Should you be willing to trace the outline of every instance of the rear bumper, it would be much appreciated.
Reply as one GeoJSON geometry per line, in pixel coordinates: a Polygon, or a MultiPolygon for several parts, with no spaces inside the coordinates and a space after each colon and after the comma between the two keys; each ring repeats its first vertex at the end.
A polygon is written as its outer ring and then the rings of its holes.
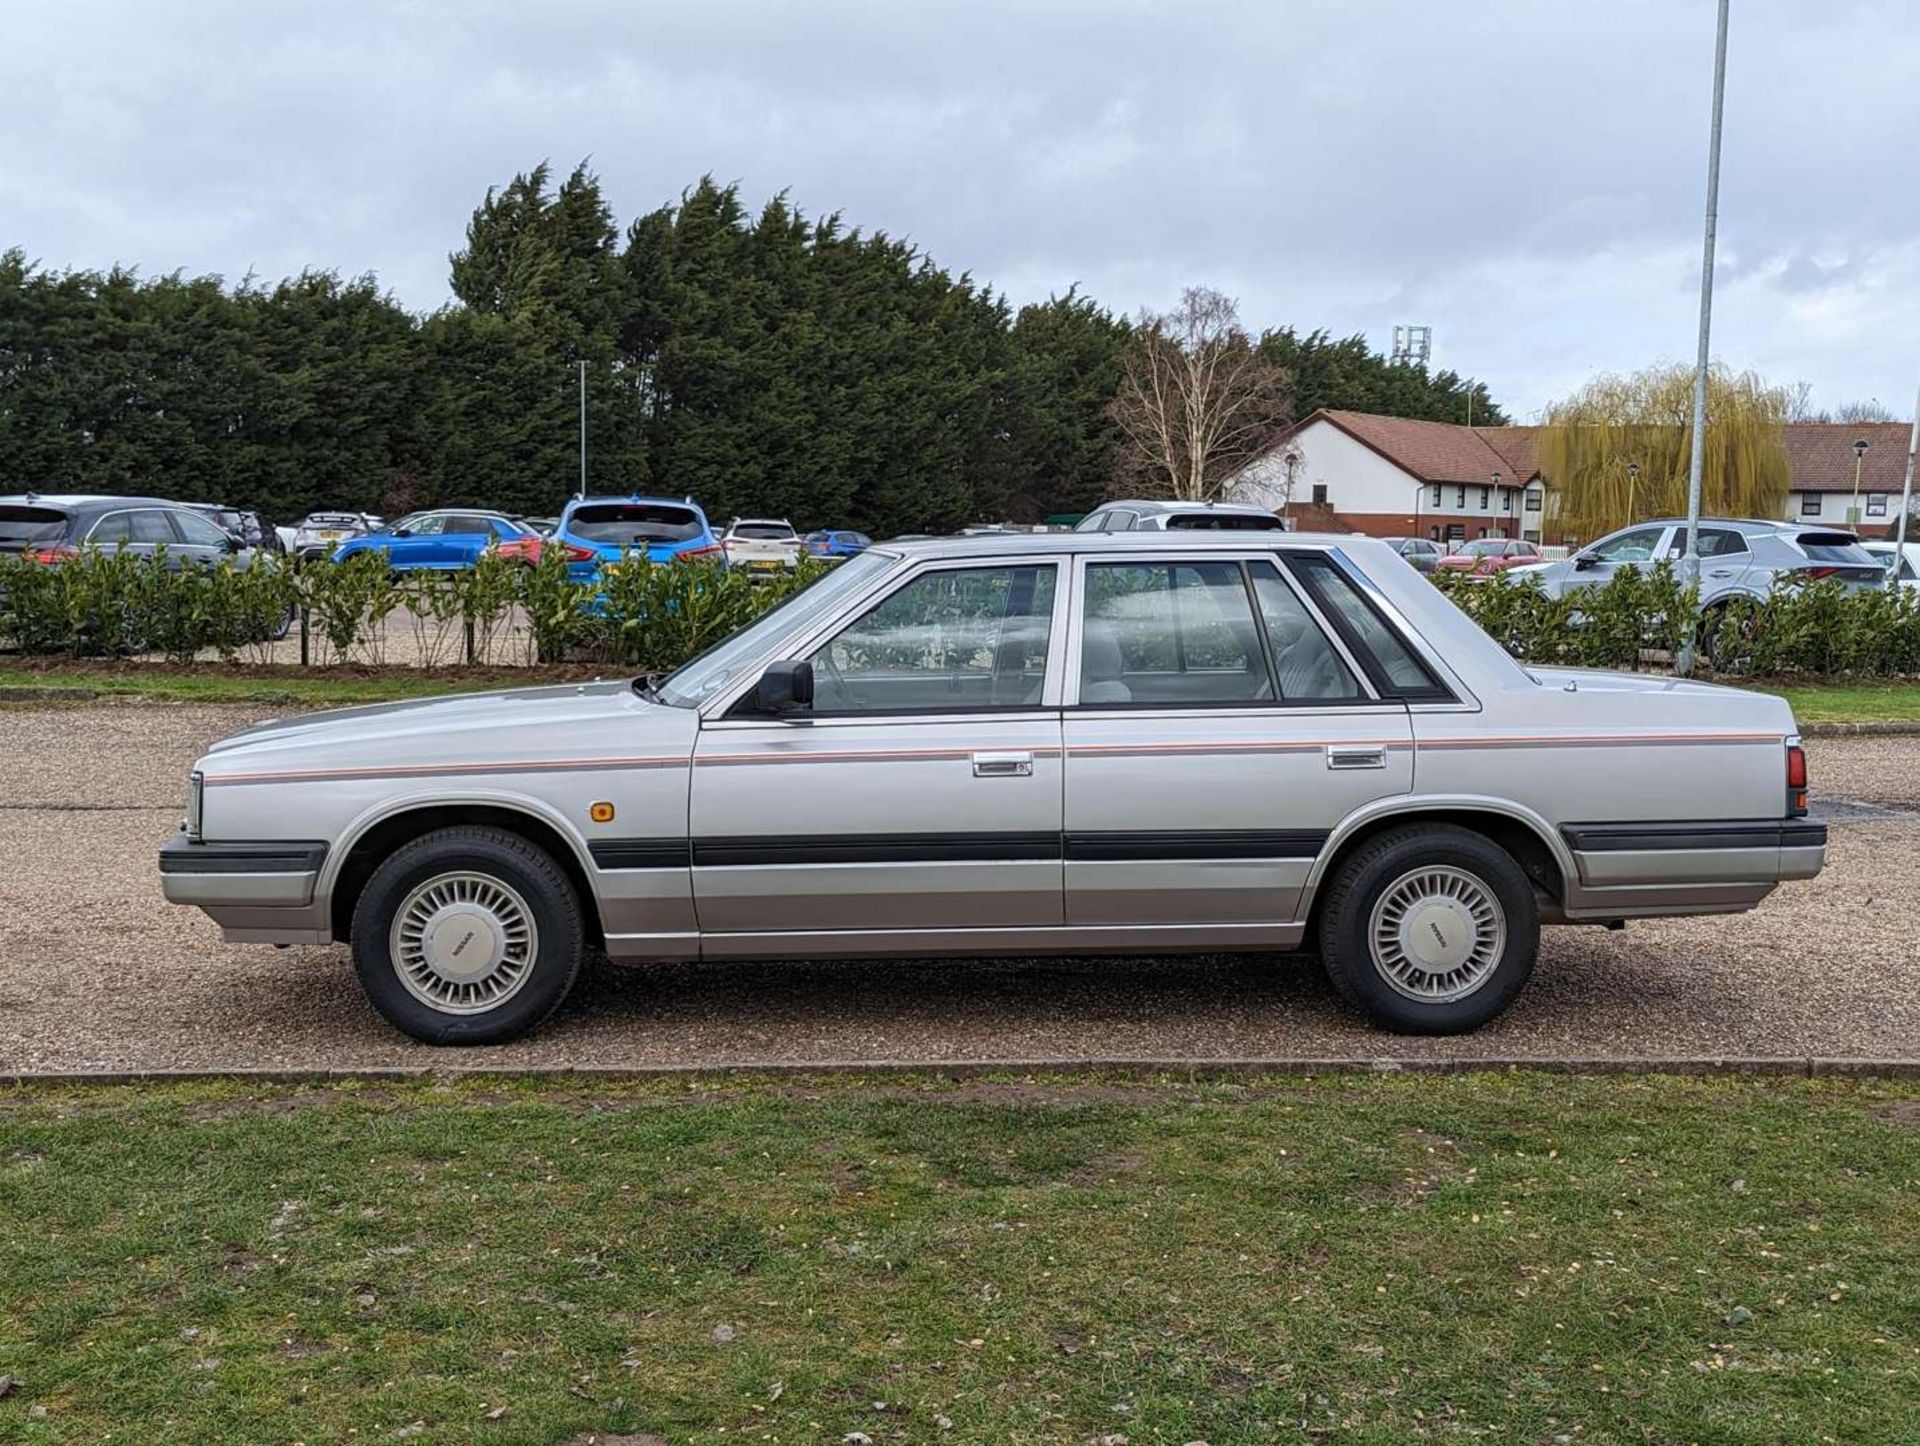
{"type": "Polygon", "coordinates": [[[1753,907],[1783,881],[1813,878],[1824,864],[1828,833],[1826,823],[1802,819],[1679,821],[1566,825],[1560,830],[1576,865],[1577,878],[1570,882],[1565,912],[1569,918],[1604,918],[1737,911],[1753,907]]]}
{"type": "Polygon", "coordinates": [[[169,902],[200,907],[221,925],[228,939],[243,942],[326,943],[329,923],[323,901],[316,900],[316,886],[329,846],[317,841],[258,841],[202,843],[175,836],[158,851],[162,893],[169,902]]]}

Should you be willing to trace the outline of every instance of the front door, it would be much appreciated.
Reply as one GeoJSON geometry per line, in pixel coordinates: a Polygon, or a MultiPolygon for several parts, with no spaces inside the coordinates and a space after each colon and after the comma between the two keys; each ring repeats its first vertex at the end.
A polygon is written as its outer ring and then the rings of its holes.
{"type": "Polygon", "coordinates": [[[1566,585],[1572,588],[1601,587],[1607,585],[1622,567],[1632,567],[1644,572],[1649,571],[1661,553],[1661,544],[1671,531],[1666,526],[1657,525],[1631,529],[1601,540],[1579,555],[1588,565],[1571,570],[1566,585]]]}
{"type": "Polygon", "coordinates": [[[809,931],[916,931],[1059,926],[1061,919],[1061,776],[1058,656],[1064,625],[1058,560],[996,560],[989,564],[928,563],[804,655],[813,663],[816,693],[811,711],[778,717],[753,716],[748,698],[704,722],[696,750],[690,814],[696,907],[702,933],[803,935],[809,931]]]}
{"type": "Polygon", "coordinates": [[[1078,926],[1128,926],[1197,931],[1219,928],[1222,944],[1253,940],[1294,920],[1302,888],[1333,827],[1355,808],[1411,788],[1413,748],[1407,703],[1373,684],[1343,636],[1269,553],[1236,559],[1212,555],[1083,561],[1078,568],[1079,644],[1064,717],[1067,923],[1078,926]]]}

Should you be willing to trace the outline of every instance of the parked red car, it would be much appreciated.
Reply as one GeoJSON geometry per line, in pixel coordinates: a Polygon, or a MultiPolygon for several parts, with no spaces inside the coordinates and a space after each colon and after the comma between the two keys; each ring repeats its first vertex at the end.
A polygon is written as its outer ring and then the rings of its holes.
{"type": "Polygon", "coordinates": [[[1523,564],[1542,562],[1544,558],[1536,544],[1519,540],[1488,538],[1465,543],[1458,551],[1440,559],[1436,566],[1439,571],[1462,572],[1477,576],[1489,576],[1523,564]]]}

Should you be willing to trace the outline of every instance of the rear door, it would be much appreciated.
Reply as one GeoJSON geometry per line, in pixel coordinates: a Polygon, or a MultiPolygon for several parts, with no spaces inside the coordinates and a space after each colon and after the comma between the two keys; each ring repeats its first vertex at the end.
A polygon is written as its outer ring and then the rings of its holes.
{"type": "Polygon", "coordinates": [[[1075,628],[1063,729],[1066,752],[1066,911],[1069,924],[1220,931],[1222,942],[1283,941],[1311,868],[1336,824],[1358,807],[1412,787],[1412,737],[1406,702],[1383,694],[1298,578],[1269,551],[1237,556],[1169,554],[1077,560],[1075,628]]]}
{"type": "Polygon", "coordinates": [[[468,514],[449,514],[446,519],[441,539],[434,553],[434,565],[450,568],[469,567],[477,561],[495,535],[491,519],[468,514]]]}
{"type": "Polygon", "coordinates": [[[703,724],[696,750],[690,818],[696,903],[702,934],[776,933],[801,949],[809,932],[829,930],[844,948],[859,944],[847,932],[1051,927],[1061,923],[1061,768],[1057,670],[1049,671],[1064,636],[1060,561],[1035,559],[924,563],[825,639],[802,650],[814,665],[816,696],[810,713],[755,717],[741,702],[703,724]]]}

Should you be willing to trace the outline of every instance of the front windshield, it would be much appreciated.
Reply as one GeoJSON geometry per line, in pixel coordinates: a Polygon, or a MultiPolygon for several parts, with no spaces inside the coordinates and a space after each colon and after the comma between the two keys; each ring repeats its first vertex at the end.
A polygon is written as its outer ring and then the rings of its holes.
{"type": "Polygon", "coordinates": [[[895,555],[870,551],[849,559],[745,628],[683,666],[658,685],[653,697],[674,707],[696,707],[738,677],[741,670],[769,656],[777,656],[782,642],[804,628],[823,610],[829,609],[892,567],[898,560],[895,555]]]}

